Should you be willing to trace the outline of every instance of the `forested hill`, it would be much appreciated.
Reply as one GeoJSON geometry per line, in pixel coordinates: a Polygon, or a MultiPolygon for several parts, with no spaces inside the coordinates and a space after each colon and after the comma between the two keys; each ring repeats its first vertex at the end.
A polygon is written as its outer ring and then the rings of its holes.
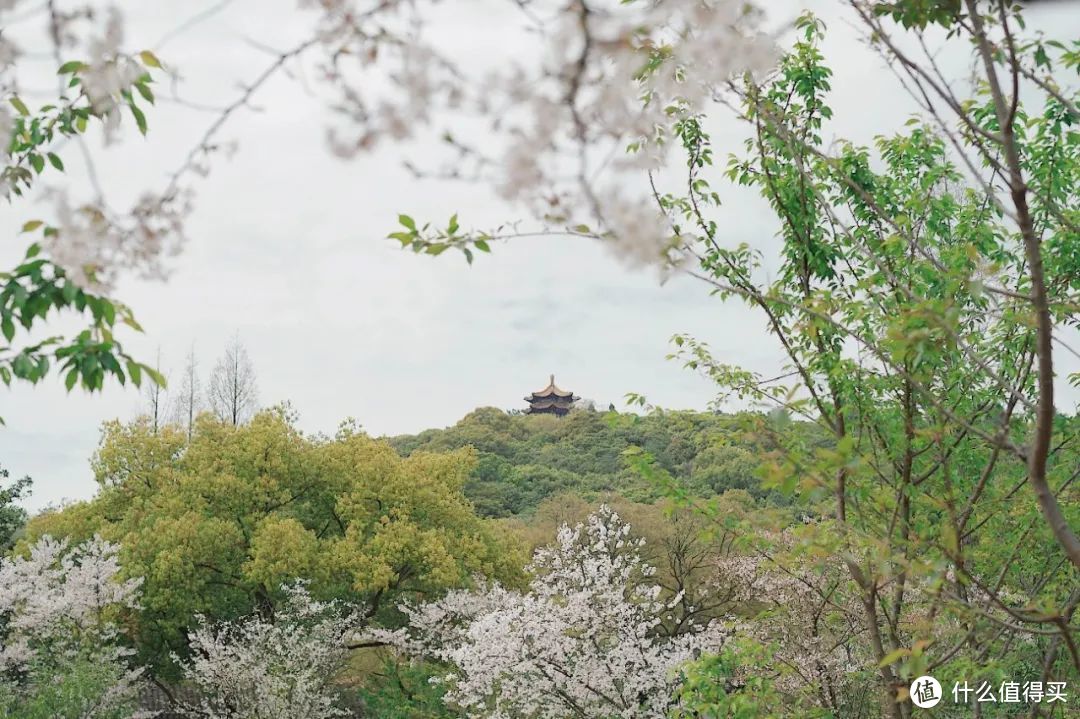
{"type": "Polygon", "coordinates": [[[754,473],[764,453],[774,448],[770,438],[777,432],[808,431],[807,427],[780,418],[755,415],[727,415],[686,411],[657,411],[644,415],[577,410],[562,418],[546,415],[511,414],[488,406],[471,412],[452,427],[386,438],[403,456],[419,451],[439,452],[472,445],[479,453],[479,464],[465,490],[479,512],[490,517],[529,513],[546,497],[562,491],[574,491],[587,497],[614,491],[635,500],[649,500],[660,495],[658,483],[642,478],[628,458],[646,451],[657,467],[697,494],[711,495],[735,488],[746,489],[759,498],[765,495],[754,473]]]}

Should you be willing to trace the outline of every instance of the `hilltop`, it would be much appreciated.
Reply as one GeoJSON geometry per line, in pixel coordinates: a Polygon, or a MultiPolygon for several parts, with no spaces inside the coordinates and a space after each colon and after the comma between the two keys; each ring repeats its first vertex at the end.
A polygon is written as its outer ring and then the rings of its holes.
{"type": "Polygon", "coordinates": [[[613,491],[639,502],[657,498],[661,492],[657,484],[643,478],[630,458],[648,456],[656,470],[697,494],[714,495],[729,489],[744,489],[760,499],[766,495],[754,473],[765,453],[774,450],[774,433],[795,431],[812,436],[810,427],[783,418],[758,415],[656,410],[644,415],[578,409],[561,418],[550,415],[511,414],[490,406],[474,410],[451,427],[385,438],[404,457],[419,452],[443,452],[469,446],[476,448],[480,460],[465,489],[480,514],[494,518],[529,513],[546,497],[568,490],[589,497],[613,491]]]}

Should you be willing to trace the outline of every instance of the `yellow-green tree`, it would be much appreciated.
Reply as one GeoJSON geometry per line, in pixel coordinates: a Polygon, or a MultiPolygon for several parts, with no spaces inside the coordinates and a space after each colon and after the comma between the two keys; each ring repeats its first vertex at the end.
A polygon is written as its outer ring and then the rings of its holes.
{"type": "Polygon", "coordinates": [[[314,596],[359,602],[364,620],[393,622],[396,599],[408,595],[430,595],[480,575],[515,584],[525,559],[517,543],[495,524],[478,517],[461,490],[477,461],[471,448],[443,454],[419,453],[404,459],[385,443],[345,429],[333,438],[306,436],[296,429],[286,410],[260,412],[248,425],[234,426],[204,415],[197,421],[190,444],[182,430],[166,427],[155,433],[149,422],[107,423],[92,463],[100,489],[96,498],[31,520],[26,542],[45,534],[81,540],[97,533],[122,545],[124,573],[144,577],[142,610],[134,620],[141,653],[164,669],[170,652],[183,653],[185,635],[196,613],[227,620],[254,610],[272,617],[283,583],[304,580],[314,596]]]}

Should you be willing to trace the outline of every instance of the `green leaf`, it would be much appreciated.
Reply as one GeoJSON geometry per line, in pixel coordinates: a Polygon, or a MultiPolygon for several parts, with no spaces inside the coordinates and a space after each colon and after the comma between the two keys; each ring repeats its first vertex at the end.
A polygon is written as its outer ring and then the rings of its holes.
{"type": "Polygon", "coordinates": [[[403,214],[399,214],[398,219],[399,223],[403,226],[412,231],[415,232],[417,228],[414,220],[410,216],[403,214]]]}
{"type": "Polygon", "coordinates": [[[32,220],[25,222],[21,230],[23,233],[32,232],[42,226],[43,222],[40,220],[32,220]]]}
{"type": "Polygon", "coordinates": [[[949,553],[953,555],[957,554],[959,549],[959,545],[957,533],[955,527],[945,519],[941,528],[942,542],[949,553]]]}
{"type": "Polygon", "coordinates": [[[77,73],[86,68],[86,64],[80,61],[69,61],[60,66],[57,73],[58,75],[71,74],[77,73]]]}
{"type": "Polygon", "coordinates": [[[891,652],[883,657],[878,666],[883,667],[890,665],[902,658],[910,654],[910,649],[902,647],[891,652]]]}
{"type": "Polygon", "coordinates": [[[30,115],[30,111],[19,97],[13,95],[9,100],[10,103],[21,115],[26,116],[30,115]]]}
{"type": "Polygon", "coordinates": [[[141,134],[145,136],[147,132],[147,121],[145,115],[134,102],[129,102],[128,105],[131,112],[136,122],[136,124],[141,134]]]}
{"type": "Polygon", "coordinates": [[[13,338],[15,333],[15,327],[10,315],[5,315],[0,322],[0,329],[2,329],[3,335],[9,343],[13,338]]]}
{"type": "Polygon", "coordinates": [[[65,385],[66,389],[70,392],[73,387],[78,379],[78,369],[73,367],[67,374],[65,378],[65,385]]]}
{"type": "Polygon", "coordinates": [[[144,50],[139,53],[139,56],[145,66],[161,69],[162,67],[161,62],[153,52],[149,50],[144,50]]]}
{"type": "Polygon", "coordinates": [[[149,87],[144,84],[140,83],[135,85],[135,88],[144,99],[151,104],[155,104],[155,98],[149,87]]]}
{"type": "Polygon", "coordinates": [[[482,239],[476,239],[473,244],[478,250],[488,253],[490,253],[490,247],[486,241],[482,239]]]}
{"type": "Polygon", "coordinates": [[[164,376],[156,370],[146,365],[141,365],[142,369],[150,378],[155,384],[161,387],[167,387],[167,382],[164,376]]]}
{"type": "Polygon", "coordinates": [[[29,160],[32,166],[39,175],[43,171],[45,164],[45,159],[40,155],[36,153],[31,153],[29,156],[29,160]]]}
{"type": "Polygon", "coordinates": [[[121,319],[122,323],[139,332],[143,332],[144,330],[129,311],[124,311],[121,315],[121,319]]]}
{"type": "Polygon", "coordinates": [[[129,359],[126,363],[129,375],[133,383],[137,386],[141,386],[142,376],[142,370],[139,364],[129,359]]]}
{"type": "Polygon", "coordinates": [[[64,171],[64,166],[59,156],[52,152],[47,153],[47,158],[54,168],[60,171],[64,171]]]}

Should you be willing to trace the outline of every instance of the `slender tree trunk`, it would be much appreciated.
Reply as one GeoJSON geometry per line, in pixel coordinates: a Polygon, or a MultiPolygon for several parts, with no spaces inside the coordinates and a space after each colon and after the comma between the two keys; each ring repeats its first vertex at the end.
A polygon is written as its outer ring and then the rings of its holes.
{"type": "MultiPolygon", "coordinates": [[[[1028,192],[1014,131],[1016,96],[1007,104],[998,76],[989,40],[975,0],[965,0],[989,86],[1001,135],[1001,141],[1009,174],[1008,182],[1017,223],[1023,242],[1031,287],[1030,295],[1036,323],[1036,382],[1038,393],[1035,415],[1035,427],[1027,449],[1028,476],[1042,513],[1056,539],[1073,565],[1080,569],[1080,539],[1071,529],[1048,482],[1047,467],[1055,416],[1053,354],[1053,321],[1050,311],[1045,272],[1041,251],[1041,240],[1036,233],[1027,198],[1028,192]]],[[[1019,72],[1012,57],[1011,68],[1013,73],[1019,72]]]]}

